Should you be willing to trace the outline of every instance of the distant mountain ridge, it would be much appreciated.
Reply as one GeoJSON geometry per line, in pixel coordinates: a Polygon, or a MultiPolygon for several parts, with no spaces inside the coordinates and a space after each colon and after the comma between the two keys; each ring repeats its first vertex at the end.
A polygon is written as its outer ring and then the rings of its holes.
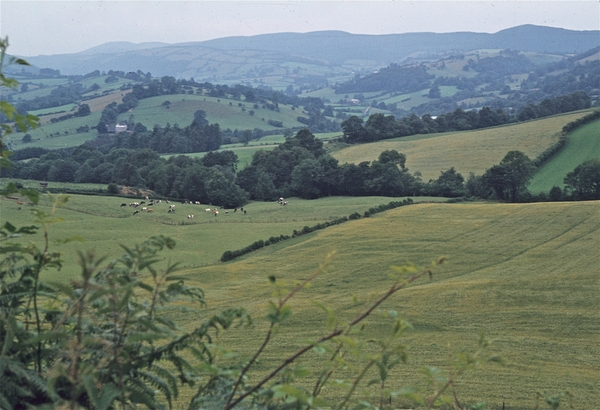
{"type": "Polygon", "coordinates": [[[522,25],[491,34],[468,32],[442,33],[411,33],[380,35],[353,34],[341,31],[321,31],[305,33],[279,33],[240,37],[228,37],[199,42],[168,44],[158,42],[137,44],[125,42],[106,43],[79,53],[46,56],[26,57],[29,62],[38,67],[57,69],[64,74],[84,74],[95,70],[148,71],[154,76],[170,75],[179,78],[195,78],[214,82],[244,80],[282,69],[289,74],[289,65],[303,63],[327,67],[328,70],[350,72],[360,60],[367,68],[383,67],[393,63],[401,63],[412,56],[427,55],[451,51],[459,52],[480,49],[510,49],[522,51],[563,54],[580,53],[600,45],[600,31],[579,31],[535,25],[522,25]]]}

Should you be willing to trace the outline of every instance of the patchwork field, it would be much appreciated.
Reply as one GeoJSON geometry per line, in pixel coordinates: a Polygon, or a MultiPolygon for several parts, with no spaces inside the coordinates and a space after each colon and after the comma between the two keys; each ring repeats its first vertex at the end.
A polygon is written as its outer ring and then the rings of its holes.
{"type": "Polygon", "coordinates": [[[528,122],[481,130],[413,136],[353,146],[331,153],[341,163],[358,163],[377,159],[381,151],[394,149],[407,155],[406,165],[411,172],[421,171],[424,181],[437,178],[441,172],[453,167],[466,178],[470,172],[480,175],[491,166],[500,162],[507,152],[513,150],[521,151],[533,159],[549,147],[558,141],[562,128],[566,124],[584,116],[591,111],[587,110],[528,122]]]}

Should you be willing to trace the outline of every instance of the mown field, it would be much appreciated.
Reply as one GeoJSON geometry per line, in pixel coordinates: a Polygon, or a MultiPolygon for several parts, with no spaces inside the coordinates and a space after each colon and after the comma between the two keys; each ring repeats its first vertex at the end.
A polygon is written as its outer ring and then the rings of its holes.
{"type": "Polygon", "coordinates": [[[564,179],[569,172],[573,171],[576,166],[589,159],[596,158],[600,158],[600,121],[596,121],[580,128],[568,135],[567,144],[565,148],[541,168],[537,172],[530,184],[528,188],[532,193],[547,192],[554,186],[564,188],[564,179]]]}
{"type": "MultiPolygon", "coordinates": [[[[266,276],[290,282],[306,278],[331,251],[337,252],[327,273],[316,280],[311,288],[294,298],[291,319],[284,325],[262,357],[259,369],[264,371],[295,350],[302,340],[314,338],[324,333],[324,314],[310,302],[320,300],[344,318],[352,318],[358,309],[352,308],[351,295],[357,295],[363,301],[375,292],[383,292],[389,284],[389,267],[411,261],[422,266],[441,255],[447,255],[450,261],[437,271],[432,282],[425,280],[398,294],[380,310],[394,309],[414,326],[404,342],[408,347],[409,362],[394,371],[388,386],[394,390],[409,386],[425,387],[420,372],[424,365],[447,369],[448,351],[475,351],[478,334],[483,333],[494,341],[493,351],[505,357],[506,365],[491,365],[462,376],[458,385],[459,398],[468,402],[486,401],[489,409],[533,409],[537,392],[555,393],[570,391],[575,409],[593,409],[600,401],[600,344],[600,310],[598,295],[598,280],[600,223],[598,202],[575,203],[499,204],[425,204],[408,206],[317,232],[300,242],[279,248],[270,247],[233,262],[187,270],[187,278],[206,289],[209,303],[208,313],[230,306],[246,306],[256,319],[254,328],[233,331],[221,336],[220,342],[247,358],[258,346],[265,329],[266,302],[272,293],[266,276]]],[[[384,336],[388,321],[376,315],[365,330],[369,337],[384,336]]],[[[302,362],[313,370],[321,366],[323,358],[313,353],[302,362]]],[[[180,322],[191,328],[201,317],[179,317],[180,322]]],[[[403,409],[407,404],[398,399],[394,404],[403,409]]],[[[324,393],[336,398],[339,392],[329,390],[324,393]]]]}
{"type": "Polygon", "coordinates": [[[341,163],[358,163],[377,159],[381,151],[394,149],[405,154],[407,158],[406,165],[411,172],[421,171],[424,181],[437,178],[441,172],[453,167],[466,178],[470,172],[480,175],[493,165],[499,163],[509,150],[517,150],[523,152],[533,160],[546,149],[558,141],[563,126],[588,114],[590,109],[527,122],[482,130],[413,136],[353,146],[331,153],[341,163]]]}
{"type": "MultiPolygon", "coordinates": [[[[494,340],[494,351],[506,358],[505,366],[492,365],[469,373],[458,384],[459,397],[469,402],[486,400],[489,409],[519,409],[533,409],[537,391],[557,393],[566,390],[573,394],[574,409],[592,409],[600,400],[600,344],[600,318],[598,270],[599,263],[600,211],[599,202],[509,204],[475,203],[458,204],[426,203],[399,208],[272,245],[228,263],[216,263],[223,251],[237,249],[273,235],[290,234],[294,230],[389,202],[392,198],[327,198],[311,201],[290,198],[290,206],[282,207],[274,203],[251,203],[245,207],[247,214],[222,212],[217,218],[203,212],[206,205],[176,205],[176,214],[168,214],[165,202],[154,207],[154,212],[135,215],[123,198],[73,195],[67,205],[56,214],[65,220],[50,227],[51,249],[64,252],[66,260],[75,261],[76,249],[95,249],[96,254],[111,258],[123,253],[118,244],[132,246],[157,233],[175,238],[176,250],[162,254],[165,260],[180,261],[184,276],[207,292],[208,308],[200,315],[173,316],[185,329],[195,327],[204,316],[231,306],[247,308],[255,319],[255,327],[220,334],[217,340],[247,358],[258,345],[265,329],[264,315],[271,292],[267,277],[274,274],[278,281],[292,282],[306,278],[330,252],[336,252],[328,271],[317,278],[312,287],[293,298],[291,319],[283,325],[259,363],[260,373],[297,348],[301,340],[322,335],[326,318],[311,301],[318,300],[333,308],[341,318],[353,318],[358,309],[351,304],[352,294],[364,300],[388,288],[390,267],[411,261],[422,266],[442,255],[450,257],[448,263],[437,269],[432,281],[424,280],[399,293],[380,310],[395,310],[414,326],[403,342],[408,346],[409,362],[393,371],[388,387],[396,390],[409,385],[424,387],[419,369],[429,365],[447,369],[447,351],[474,350],[480,332],[494,340]],[[80,235],[86,242],[56,243],[56,239],[80,235]],[[193,212],[194,221],[186,219],[193,212]]],[[[19,209],[14,200],[1,199],[2,220],[21,226],[30,222],[26,204],[19,209]]],[[[378,314],[371,318],[365,331],[370,337],[383,336],[389,322],[378,314]]],[[[59,272],[44,272],[46,280],[65,281],[78,275],[78,268],[70,262],[59,272]]],[[[312,353],[303,363],[315,370],[324,359],[312,353]]],[[[324,394],[333,399],[341,393],[326,389],[324,394]]],[[[43,199],[41,207],[49,211],[49,202],[43,199]]],[[[406,404],[396,399],[394,405],[403,408],[406,404]]],[[[180,404],[192,393],[185,391],[180,404]]]]}

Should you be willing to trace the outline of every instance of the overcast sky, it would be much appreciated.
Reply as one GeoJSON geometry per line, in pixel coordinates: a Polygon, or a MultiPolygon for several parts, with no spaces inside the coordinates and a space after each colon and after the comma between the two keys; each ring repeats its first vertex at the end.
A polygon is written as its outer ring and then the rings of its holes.
{"type": "Polygon", "coordinates": [[[205,40],[222,37],[280,32],[307,32],[321,30],[341,30],[358,34],[381,34],[415,32],[446,32],[467,31],[492,33],[522,24],[533,24],[579,30],[600,30],[600,4],[598,0],[569,1],[515,1],[511,0],[493,1],[423,1],[364,0],[360,1],[285,0],[155,1],[94,1],[0,0],[0,35],[9,37],[11,55],[29,56],[78,52],[111,41],[174,43],[205,40]]]}

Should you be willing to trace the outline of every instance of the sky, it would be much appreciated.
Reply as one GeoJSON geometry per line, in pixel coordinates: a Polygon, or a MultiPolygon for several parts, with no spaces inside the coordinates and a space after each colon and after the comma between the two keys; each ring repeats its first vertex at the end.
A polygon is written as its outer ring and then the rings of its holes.
{"type": "Polygon", "coordinates": [[[25,57],[79,52],[108,42],[125,41],[134,43],[153,42],[173,43],[199,41],[231,36],[243,36],[281,32],[307,32],[323,30],[341,30],[356,34],[385,34],[415,32],[431,32],[442,33],[462,31],[494,33],[504,29],[524,24],[532,24],[578,30],[600,30],[600,2],[596,0],[565,1],[529,0],[471,1],[337,0],[261,0],[179,1],[173,0],[151,1],[140,0],[98,1],[0,0],[0,36],[9,38],[9,53],[25,57]]]}

